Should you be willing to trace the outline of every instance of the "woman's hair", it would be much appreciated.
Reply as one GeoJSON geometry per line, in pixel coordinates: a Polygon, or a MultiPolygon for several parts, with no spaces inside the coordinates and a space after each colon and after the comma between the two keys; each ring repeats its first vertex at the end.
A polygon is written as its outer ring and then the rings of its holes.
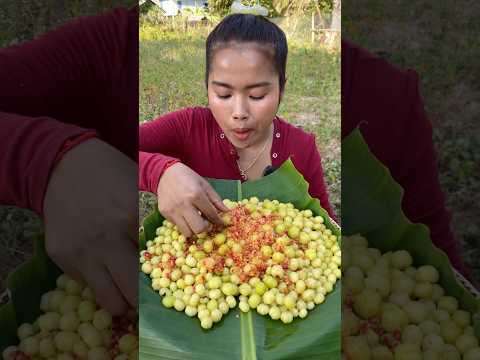
{"type": "Polygon", "coordinates": [[[283,92],[286,79],[285,73],[288,48],[286,37],[283,31],[275,24],[262,16],[249,14],[233,14],[224,18],[214,29],[209,35],[206,42],[206,67],[205,82],[208,90],[208,79],[211,68],[211,64],[215,51],[227,47],[231,42],[238,43],[253,42],[258,44],[271,55],[274,68],[279,77],[279,82],[280,92],[283,92]]]}

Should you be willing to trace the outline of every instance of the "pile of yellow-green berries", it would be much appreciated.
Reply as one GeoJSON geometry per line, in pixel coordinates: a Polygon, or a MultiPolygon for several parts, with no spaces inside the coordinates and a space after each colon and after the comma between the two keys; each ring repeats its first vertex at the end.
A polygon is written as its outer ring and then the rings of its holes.
{"type": "Polygon", "coordinates": [[[480,360],[480,348],[478,339],[475,335],[470,312],[460,309],[457,298],[448,295],[439,283],[440,275],[437,269],[431,265],[413,266],[413,259],[408,251],[402,250],[382,253],[377,249],[369,247],[368,241],[364,237],[357,235],[343,238],[343,314],[342,319],[343,359],[354,360],[375,359],[396,360],[480,360]]]}
{"type": "Polygon", "coordinates": [[[269,315],[272,319],[290,323],[296,317],[305,318],[310,310],[324,301],[327,294],[332,291],[336,282],[341,276],[341,253],[337,238],[325,225],[322,216],[314,216],[311,210],[298,210],[292,205],[269,199],[262,201],[255,197],[238,202],[224,200],[225,205],[231,210],[221,215],[226,227],[222,229],[216,228],[188,239],[181,235],[175,225],[165,220],[157,230],[155,239],[147,242],[147,248],[140,253],[141,270],[152,279],[152,288],[162,296],[162,302],[165,307],[185,312],[190,317],[198,317],[202,328],[208,329],[238,304],[241,311],[246,312],[253,308],[261,315],[269,315]]]}
{"type": "Polygon", "coordinates": [[[88,359],[93,360],[131,360],[138,359],[138,334],[136,314],[130,314],[124,317],[114,318],[105,310],[99,307],[95,300],[94,295],[88,287],[84,287],[63,273],[57,280],[57,288],[44,294],[41,299],[40,308],[43,312],[33,324],[25,323],[19,326],[17,333],[20,342],[18,346],[11,346],[3,351],[3,360],[53,359],[62,360],[88,359]]]}

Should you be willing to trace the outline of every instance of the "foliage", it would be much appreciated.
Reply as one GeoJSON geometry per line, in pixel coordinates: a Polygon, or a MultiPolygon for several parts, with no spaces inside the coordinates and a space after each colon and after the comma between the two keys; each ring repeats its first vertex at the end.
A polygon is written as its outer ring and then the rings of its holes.
{"type": "Polygon", "coordinates": [[[303,0],[285,1],[283,0],[272,0],[272,6],[275,10],[278,16],[295,15],[310,13],[315,11],[323,13],[327,13],[331,11],[333,2],[333,0],[321,0],[319,1],[303,0]]]}
{"type": "Polygon", "coordinates": [[[145,24],[152,25],[159,25],[164,23],[167,19],[164,10],[150,1],[146,2],[140,6],[140,14],[139,21],[141,26],[145,24]]]}
{"type": "MultiPolygon", "coordinates": [[[[296,0],[292,1],[278,0],[244,0],[240,3],[250,6],[255,5],[258,3],[268,9],[270,18],[271,17],[309,13],[316,10],[323,12],[331,12],[333,0],[321,0],[317,1],[305,0],[296,0]]],[[[219,1],[209,1],[209,5],[212,12],[224,16],[227,14],[234,0],[227,1],[221,0],[219,1]]]]}
{"type": "Polygon", "coordinates": [[[224,16],[228,13],[231,6],[233,2],[233,0],[211,0],[209,1],[208,2],[210,11],[214,14],[221,15],[219,16],[224,16]]]}
{"type": "Polygon", "coordinates": [[[196,7],[198,8],[187,8],[183,10],[182,11],[182,15],[188,18],[192,16],[198,17],[206,19],[209,23],[215,23],[219,21],[220,21],[221,17],[218,15],[210,12],[208,9],[202,8],[196,7]]]}
{"type": "Polygon", "coordinates": [[[161,32],[168,29],[172,31],[184,30],[187,21],[188,21],[193,17],[198,17],[204,19],[206,19],[208,24],[216,23],[220,20],[220,16],[202,7],[191,7],[183,8],[178,16],[166,16],[164,10],[160,7],[151,2],[146,2],[141,6],[140,17],[140,32],[144,35],[148,33],[147,38],[150,39],[155,39],[156,35],[152,33],[156,30],[161,32]]]}
{"type": "Polygon", "coordinates": [[[433,126],[433,138],[437,153],[440,181],[446,196],[446,204],[452,215],[452,229],[460,244],[461,257],[473,268],[473,279],[480,285],[480,257],[478,215],[480,211],[480,178],[478,148],[480,141],[478,122],[478,100],[480,92],[480,83],[478,82],[480,47],[476,34],[480,31],[480,24],[476,15],[480,10],[480,4],[475,2],[467,6],[459,6],[453,1],[432,2],[424,0],[418,1],[409,6],[394,2],[385,3],[379,0],[361,0],[351,3],[342,10],[342,35],[404,69],[413,68],[420,76],[420,86],[426,109],[427,115],[433,126]]]}
{"type": "Polygon", "coordinates": [[[123,6],[129,8],[137,4],[137,1],[131,0],[123,0],[119,1],[109,0],[72,0],[68,1],[48,0],[18,0],[14,1],[4,0],[0,0],[0,23],[2,24],[0,32],[0,46],[20,42],[31,39],[71,19],[81,16],[93,15],[105,10],[123,6]]]}

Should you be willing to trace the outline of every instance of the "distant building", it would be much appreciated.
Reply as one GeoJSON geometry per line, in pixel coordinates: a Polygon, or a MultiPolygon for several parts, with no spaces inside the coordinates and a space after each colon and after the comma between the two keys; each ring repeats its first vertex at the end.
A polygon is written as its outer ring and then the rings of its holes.
{"type": "MultiPolygon", "coordinates": [[[[149,0],[151,1],[164,10],[166,16],[175,16],[179,14],[183,10],[188,8],[192,9],[199,8],[208,8],[208,2],[200,0],[180,0],[176,1],[172,0],[149,0]]],[[[141,1],[140,4],[142,4],[146,1],[141,1]]]]}

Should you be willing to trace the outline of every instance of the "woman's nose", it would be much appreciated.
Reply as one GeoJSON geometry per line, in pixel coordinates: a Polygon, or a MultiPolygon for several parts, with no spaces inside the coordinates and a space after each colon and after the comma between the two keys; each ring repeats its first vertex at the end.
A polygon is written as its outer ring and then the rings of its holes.
{"type": "Polygon", "coordinates": [[[248,119],[248,106],[245,100],[241,97],[237,97],[237,98],[234,103],[233,114],[233,118],[236,120],[244,120],[248,119]]]}

